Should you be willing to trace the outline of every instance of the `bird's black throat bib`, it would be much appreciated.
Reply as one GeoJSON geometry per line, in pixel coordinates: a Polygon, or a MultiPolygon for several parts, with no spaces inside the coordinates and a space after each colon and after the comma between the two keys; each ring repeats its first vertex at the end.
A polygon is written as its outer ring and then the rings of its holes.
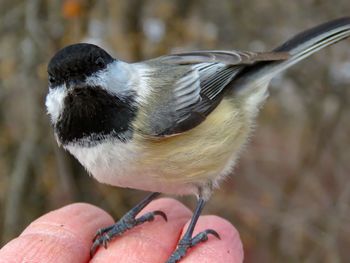
{"type": "Polygon", "coordinates": [[[131,124],[136,116],[135,95],[131,94],[120,98],[108,92],[100,87],[95,87],[85,86],[70,90],[64,100],[64,109],[55,127],[58,138],[63,145],[74,142],[80,143],[87,146],[95,144],[108,137],[115,137],[124,142],[132,138],[133,134],[131,124]]]}

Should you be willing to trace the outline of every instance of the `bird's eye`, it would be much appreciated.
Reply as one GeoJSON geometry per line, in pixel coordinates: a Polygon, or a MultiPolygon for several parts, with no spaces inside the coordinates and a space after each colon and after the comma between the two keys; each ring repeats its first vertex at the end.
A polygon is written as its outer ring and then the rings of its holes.
{"type": "Polygon", "coordinates": [[[102,57],[98,57],[95,61],[95,64],[100,68],[104,68],[105,67],[105,63],[103,58],[102,57]]]}
{"type": "Polygon", "coordinates": [[[48,80],[51,85],[55,84],[56,80],[56,78],[50,75],[49,76],[48,80]]]}

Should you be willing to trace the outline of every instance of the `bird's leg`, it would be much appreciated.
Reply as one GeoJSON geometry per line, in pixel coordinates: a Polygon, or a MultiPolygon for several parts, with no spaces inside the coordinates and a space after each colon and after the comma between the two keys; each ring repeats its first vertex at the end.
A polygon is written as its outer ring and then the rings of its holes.
{"type": "Polygon", "coordinates": [[[149,195],[138,204],[134,207],[128,212],[117,222],[115,224],[108,227],[99,229],[96,234],[93,240],[93,244],[90,250],[90,255],[92,258],[97,249],[102,245],[106,248],[109,241],[113,238],[120,235],[126,231],[132,228],[145,222],[153,221],[156,215],[163,217],[166,222],[167,218],[164,212],[158,210],[147,213],[137,218],[136,217],[138,213],[161,193],[156,192],[149,195]]]}
{"type": "Polygon", "coordinates": [[[205,204],[205,202],[203,198],[199,198],[197,204],[196,208],[190,222],[189,226],[186,231],[186,232],[182,238],[178,243],[176,250],[175,250],[167,261],[166,263],[174,263],[178,262],[185,256],[188,249],[202,242],[204,242],[208,240],[208,236],[209,234],[213,235],[217,238],[220,239],[220,237],[218,233],[214,230],[210,229],[204,230],[206,231],[201,232],[193,237],[192,236],[194,229],[202,210],[205,204]]]}

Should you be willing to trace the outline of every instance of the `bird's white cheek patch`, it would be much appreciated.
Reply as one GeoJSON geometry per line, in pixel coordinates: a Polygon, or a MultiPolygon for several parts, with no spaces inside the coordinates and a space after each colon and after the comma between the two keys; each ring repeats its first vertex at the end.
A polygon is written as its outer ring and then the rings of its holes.
{"type": "Polygon", "coordinates": [[[45,104],[47,108],[47,111],[51,118],[51,121],[53,124],[56,123],[59,117],[63,110],[64,106],[64,100],[67,94],[67,89],[62,85],[53,89],[50,89],[48,95],[47,95],[45,104]]]}

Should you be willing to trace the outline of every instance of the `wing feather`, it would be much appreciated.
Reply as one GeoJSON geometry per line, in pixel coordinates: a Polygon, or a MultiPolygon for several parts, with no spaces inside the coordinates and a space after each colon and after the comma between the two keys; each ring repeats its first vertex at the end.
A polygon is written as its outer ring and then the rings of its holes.
{"type": "Polygon", "coordinates": [[[209,63],[213,63],[217,62],[229,65],[252,64],[258,61],[265,61],[284,60],[290,57],[289,52],[260,52],[240,51],[236,50],[228,51],[223,51],[215,50],[213,51],[197,51],[182,53],[174,54],[160,57],[160,59],[169,63],[179,64],[181,65],[188,64],[209,63]]]}
{"type": "Polygon", "coordinates": [[[157,136],[168,136],[183,132],[192,128],[201,123],[220,102],[224,94],[225,89],[235,76],[247,65],[262,61],[285,60],[290,56],[285,52],[274,52],[260,53],[234,50],[232,51],[197,51],[165,56],[147,62],[152,69],[154,69],[154,74],[151,78],[157,78],[157,82],[151,86],[158,94],[157,103],[162,106],[152,110],[149,114],[150,122],[152,127],[148,127],[148,135],[157,136]],[[152,120],[157,120],[157,122],[152,124],[152,120]]]}

